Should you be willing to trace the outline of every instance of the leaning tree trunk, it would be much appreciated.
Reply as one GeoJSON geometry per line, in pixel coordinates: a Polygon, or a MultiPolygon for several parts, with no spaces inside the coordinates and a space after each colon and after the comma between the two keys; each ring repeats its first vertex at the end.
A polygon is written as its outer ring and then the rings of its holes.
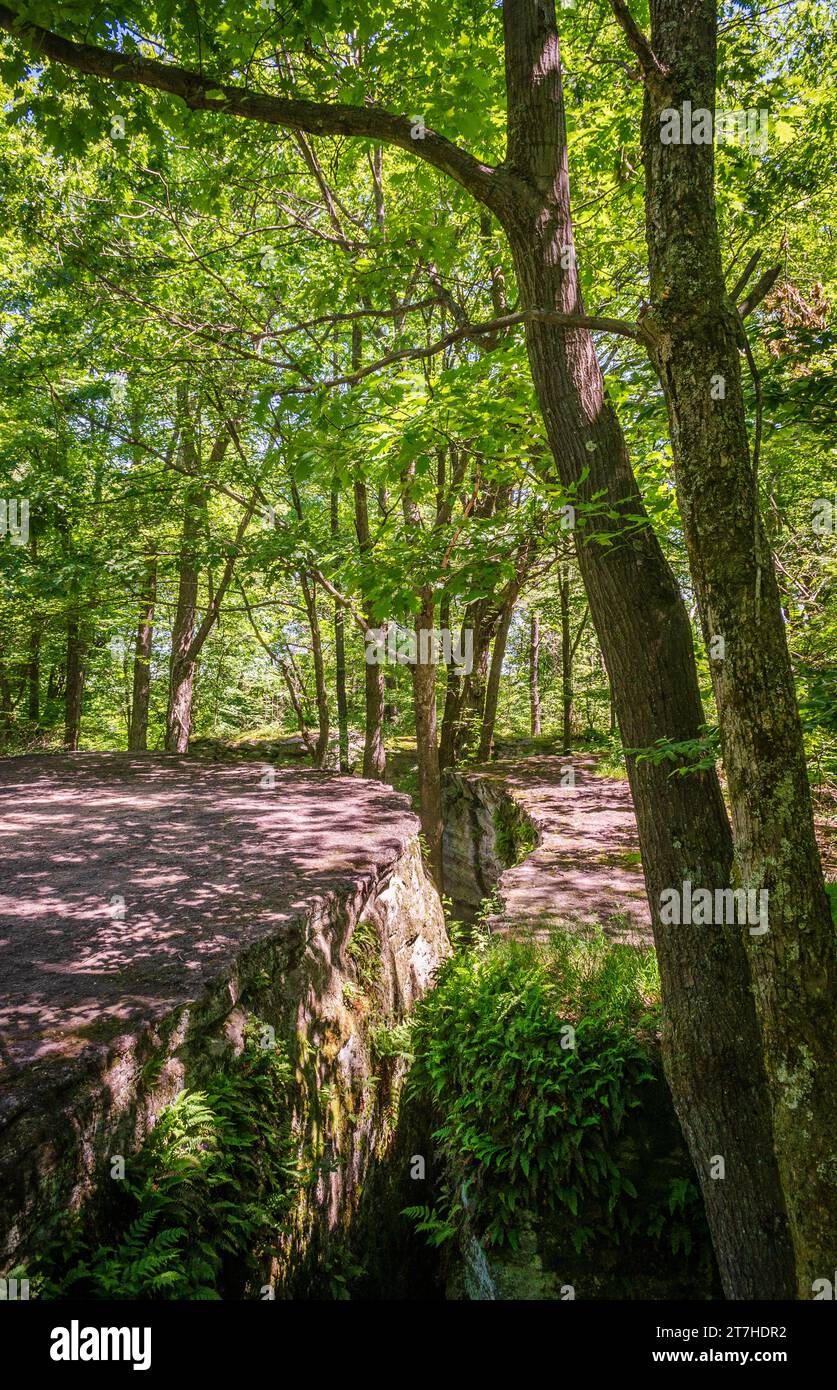
{"type": "MultiPolygon", "coordinates": [[[[674,883],[727,884],[731,867],[731,837],[717,778],[711,771],[671,778],[665,768],[629,757],[629,771],[662,980],[664,1011],[663,1052],[667,1076],[702,1189],[725,1290],[733,1298],[787,1297],[794,1287],[784,1206],[773,1149],[768,1099],[746,954],[736,928],[719,928],[709,935],[660,922],[660,892],[674,883]],[[714,1156],[725,1158],[726,1179],[711,1178],[714,1156]]],[[[651,747],[658,738],[697,739],[703,719],[688,615],[650,523],[637,529],[630,519],[645,512],[615,414],[607,399],[591,335],[584,329],[556,329],[534,318],[527,326],[527,346],[534,382],[559,478],[584,501],[600,490],[617,519],[607,521],[608,530],[622,532],[616,545],[578,544],[577,554],[593,620],[614,689],[618,721],[627,748],[651,747]]],[[[559,47],[550,0],[506,0],[504,11],[509,111],[507,168],[511,186],[499,212],[512,246],[522,306],[579,315],[583,309],[573,248],[559,47]]],[[[585,523],[588,535],[600,524],[594,519],[585,523]]]]}
{"type": "Polygon", "coordinates": [[[643,135],[652,308],[644,320],[665,392],[670,420],[678,499],[717,704],[733,825],[737,884],[768,893],[768,932],[746,937],[771,1091],[775,1142],[794,1242],[799,1296],[809,1298],[814,1279],[833,1276],[837,1245],[837,947],[818,852],[794,682],[773,562],[760,515],[757,476],[749,445],[741,376],[742,321],[725,288],[715,207],[713,144],[709,143],[663,143],[661,113],[690,101],[695,112],[715,108],[717,8],[713,0],[651,0],[651,55],[638,46],[646,72],[643,135]]]}
{"type": "Polygon", "coordinates": [[[135,642],[131,712],[128,746],[130,751],[145,751],[147,747],[147,738],[151,677],[151,661],[157,578],[157,555],[153,553],[146,558],[140,602],[140,613],[135,642]]]}

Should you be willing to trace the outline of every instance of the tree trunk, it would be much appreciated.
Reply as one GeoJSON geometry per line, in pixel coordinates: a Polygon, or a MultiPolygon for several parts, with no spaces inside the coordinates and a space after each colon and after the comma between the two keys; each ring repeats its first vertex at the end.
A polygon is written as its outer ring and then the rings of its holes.
{"type": "Polygon", "coordinates": [[[573,700],[574,696],[573,675],[573,650],[571,638],[570,613],[570,584],[567,566],[562,568],[559,585],[561,628],[562,679],[562,750],[565,755],[571,754],[572,749],[573,700]]]}
{"type": "Polygon", "coordinates": [[[64,727],[64,747],[71,752],[77,750],[79,744],[85,675],[84,659],[86,652],[86,645],[78,612],[71,612],[67,617],[66,656],[64,727]]]}
{"type": "MultiPolygon", "coordinates": [[[[735,928],[718,928],[711,937],[660,922],[661,890],[681,881],[725,885],[731,869],[731,837],[717,778],[710,771],[672,779],[664,767],[629,758],[629,771],[662,980],[664,1008],[663,1056],[670,1087],[702,1188],[725,1290],[729,1298],[788,1297],[793,1287],[787,1224],[774,1154],[759,1035],[744,946],[735,928]],[[710,1164],[715,1154],[725,1157],[726,1179],[713,1181],[710,1164]]],[[[577,544],[578,562],[613,688],[622,738],[627,748],[650,747],[660,736],[680,741],[698,737],[703,719],[688,615],[650,523],[636,529],[630,517],[645,514],[619,425],[608,401],[589,331],[557,329],[533,319],[527,326],[527,346],[534,382],[559,478],[585,500],[599,489],[616,516],[606,527],[624,532],[616,545],[577,544]]],[[[501,211],[513,252],[522,306],[579,315],[583,310],[573,246],[559,49],[551,0],[505,0],[504,13],[509,111],[507,167],[514,184],[501,211]]]]}
{"type": "Polygon", "coordinates": [[[495,636],[485,696],[482,725],[477,759],[482,762],[489,760],[492,755],[496,720],[502,671],[509,631],[516,603],[519,596],[523,575],[520,582],[513,582],[503,607],[495,636]]]}
{"type": "Polygon", "coordinates": [[[757,480],[749,446],[739,358],[745,330],[724,285],[715,207],[713,143],[663,144],[661,112],[690,100],[694,111],[715,109],[717,14],[711,1],[651,0],[651,45],[665,71],[646,78],[643,131],[652,309],[645,320],[668,405],[679,504],[719,715],[723,761],[728,780],[738,886],[768,892],[768,931],[746,937],[772,1097],[774,1135],[795,1249],[799,1297],[810,1298],[813,1279],[832,1276],[837,1245],[837,945],[819,861],[800,723],[775,571],[760,514],[757,480]]]}
{"type": "MultiPolygon", "coordinates": [[[[257,493],[253,494],[242,515],[233,546],[229,549],[222,574],[202,621],[196,631],[199,574],[198,567],[198,541],[206,507],[206,491],[204,483],[190,482],[186,493],[179,565],[178,603],[173,627],[169,703],[167,717],[166,749],[170,752],[185,753],[188,747],[192,724],[194,684],[198,656],[219,615],[222,601],[231,580],[238,550],[253,514],[257,493]]],[[[201,465],[187,393],[183,387],[178,389],[179,410],[183,421],[181,436],[184,468],[187,474],[196,475],[201,465]]],[[[206,465],[210,473],[222,462],[234,428],[225,422],[220,428],[206,465]]]]}
{"type": "Polygon", "coordinates": [[[314,756],[315,767],[324,768],[327,758],[329,745],[330,719],[321,636],[316,601],[316,582],[310,582],[303,574],[300,578],[311,638],[315,685],[315,693],[318,721],[318,733],[314,756]]]}
{"type": "MultiPolygon", "coordinates": [[[[27,701],[27,718],[33,725],[37,725],[40,718],[40,654],[43,625],[43,617],[37,613],[33,613],[30,620],[28,664],[27,669],[28,692],[27,701]]],[[[38,544],[37,537],[33,527],[30,544],[33,568],[37,570],[38,556],[38,544]]]]}
{"type": "Polygon", "coordinates": [[[178,596],[172,635],[169,696],[166,731],[166,750],[171,753],[187,752],[191,732],[194,680],[196,663],[191,651],[197,616],[198,581],[197,544],[205,500],[204,490],[201,484],[190,483],[185,496],[178,570],[178,596]]]}
{"type": "Polygon", "coordinates": [[[37,725],[40,717],[40,652],[42,629],[42,621],[40,617],[34,615],[31,620],[29,642],[29,650],[27,670],[28,691],[27,706],[27,717],[32,724],[37,725]]]}
{"type": "MultiPolygon", "coordinates": [[[[436,670],[432,638],[435,616],[435,597],[432,583],[424,583],[418,590],[420,605],[415,621],[416,659],[413,668],[413,688],[418,770],[419,810],[422,833],[426,842],[428,866],[440,896],[443,891],[441,780],[437,732],[436,691],[436,670]]],[[[413,497],[411,485],[415,476],[415,462],[404,471],[402,506],[407,532],[420,530],[422,526],[421,512],[413,497]]]]}
{"type": "Polygon", "coordinates": [[[463,676],[458,692],[458,704],[455,723],[452,732],[454,762],[466,758],[478,749],[484,714],[488,679],[491,644],[502,616],[502,606],[492,595],[468,607],[467,613],[474,613],[473,664],[472,670],[463,676]]]}
{"type": "Polygon", "coordinates": [[[12,688],[5,661],[0,656],[0,743],[4,743],[10,733],[13,719],[12,708],[12,688]]]}
{"type": "Polygon", "coordinates": [[[530,616],[529,672],[530,714],[530,725],[532,737],[537,737],[541,735],[541,702],[539,680],[540,628],[539,613],[534,609],[530,616]]]}
{"type": "Polygon", "coordinates": [[[146,558],[140,602],[140,612],[135,641],[130,727],[128,745],[130,751],[145,751],[147,747],[147,737],[151,676],[150,666],[152,649],[157,579],[157,556],[153,553],[146,558]]]}
{"type": "MultiPolygon", "coordinates": [[[[340,772],[346,774],[349,770],[348,719],[348,705],[346,687],[345,628],[345,614],[343,605],[335,601],[334,616],[335,654],[335,680],[338,723],[338,766],[340,772]]],[[[339,494],[335,482],[332,487],[330,503],[331,534],[336,543],[339,538],[339,494]]]]}
{"type": "MultiPolygon", "coordinates": [[[[383,725],[386,713],[385,698],[385,678],[382,668],[376,664],[364,662],[365,720],[363,766],[363,776],[379,780],[383,777],[386,763],[383,735],[383,725]]],[[[355,480],[353,488],[355,515],[355,527],[361,556],[367,556],[372,547],[368,515],[368,502],[366,484],[361,480],[355,480]]]]}
{"type": "Polygon", "coordinates": [[[413,680],[417,749],[419,797],[421,829],[427,845],[429,868],[439,893],[443,891],[441,784],[437,739],[436,696],[435,692],[436,668],[433,662],[420,660],[421,653],[430,649],[428,645],[429,639],[422,639],[422,631],[433,632],[435,609],[433,590],[428,586],[421,592],[421,607],[415,622],[417,657],[413,672],[413,680]]]}

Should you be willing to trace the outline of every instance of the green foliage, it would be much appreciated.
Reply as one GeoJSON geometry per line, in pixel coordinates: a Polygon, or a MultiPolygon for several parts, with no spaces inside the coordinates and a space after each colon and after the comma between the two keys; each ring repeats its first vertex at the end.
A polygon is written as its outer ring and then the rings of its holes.
{"type": "Polygon", "coordinates": [[[184,1091],[161,1116],[139,1153],[127,1161],[128,1172],[109,1224],[115,1235],[102,1245],[80,1219],[53,1218],[49,1239],[42,1246],[34,1276],[38,1295],[47,1298],[96,1298],[217,1299],[224,1295],[227,1281],[253,1281],[262,1260],[272,1251],[293,1204],[298,1185],[295,1149],[290,1135],[288,1090],[293,1073],[283,1049],[258,1046],[260,1025],[248,1034],[245,1048],[229,1070],[216,1072],[202,1091],[184,1091]]]}
{"type": "Polygon", "coordinates": [[[720,756],[720,730],[716,727],[702,726],[702,735],[699,739],[676,741],[664,738],[658,739],[652,747],[643,749],[625,749],[626,755],[635,757],[637,762],[648,762],[654,765],[660,765],[670,762],[674,764],[669,776],[681,776],[700,771],[714,769],[720,756]]]}
{"type": "Polygon", "coordinates": [[[537,842],[537,832],[531,820],[509,798],[503,800],[495,809],[493,816],[497,854],[502,864],[507,867],[519,863],[531,853],[537,842]]]}
{"type": "Polygon", "coordinates": [[[595,1231],[618,1227],[623,1209],[637,1195],[633,1184],[614,1160],[615,1144],[627,1114],[641,1103],[642,1087],[656,1075],[649,1041],[623,1023],[625,1012],[641,1021],[649,1033],[654,1021],[646,993],[653,975],[647,956],[625,948],[613,956],[598,943],[575,942],[568,934],[549,947],[485,937],[444,964],[435,990],[418,1006],[412,1041],[415,1061],[408,1083],[411,1093],[432,1102],[439,1121],[435,1132],[449,1175],[439,1207],[433,1211],[413,1209],[413,1215],[434,1241],[445,1241],[467,1214],[486,1244],[517,1244],[526,1210],[563,1211],[572,1219],[573,1237],[580,1249],[595,1231]]]}
{"type": "Polygon", "coordinates": [[[360,920],[354,927],[346,952],[354,966],[357,978],[366,993],[372,993],[379,979],[381,971],[381,944],[377,928],[372,920],[360,920]]]}

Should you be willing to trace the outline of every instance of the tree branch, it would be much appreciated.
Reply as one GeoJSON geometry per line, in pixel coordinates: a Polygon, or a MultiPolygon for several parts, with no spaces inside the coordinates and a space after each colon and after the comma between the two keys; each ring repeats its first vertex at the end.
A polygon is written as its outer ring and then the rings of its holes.
{"type": "Polygon", "coordinates": [[[782,266],[778,265],[768,270],[761,276],[747,296],[738,307],[738,311],[743,321],[767,295],[781,272],[782,266]]]}
{"type": "Polygon", "coordinates": [[[535,309],[522,311],[483,323],[471,323],[451,331],[431,344],[395,351],[351,373],[305,386],[284,388],[287,394],[310,394],[343,385],[353,385],[386,367],[405,361],[428,359],[464,338],[472,339],[481,334],[499,334],[504,330],[529,321],[541,322],[550,326],[606,332],[628,337],[647,346],[647,339],[640,325],[628,321],[592,316],[563,314],[556,311],[535,309]]]}
{"type": "Polygon", "coordinates": [[[414,123],[409,116],[397,115],[374,105],[360,107],[343,103],[319,103],[305,99],[277,97],[250,91],[169,63],[68,40],[25,19],[9,8],[0,4],[0,27],[17,39],[25,48],[67,68],[109,81],[159,90],[181,98],[191,110],[207,110],[314,135],[360,136],[405,149],[454,179],[486,206],[495,208],[504,175],[429,128],[423,128],[422,138],[413,138],[414,123]]]}
{"type": "Polygon", "coordinates": [[[663,95],[670,69],[657,58],[649,40],[634,19],[624,0],[611,0],[611,5],[616,19],[624,33],[629,47],[638,59],[643,77],[649,88],[656,91],[658,95],[663,95]]]}

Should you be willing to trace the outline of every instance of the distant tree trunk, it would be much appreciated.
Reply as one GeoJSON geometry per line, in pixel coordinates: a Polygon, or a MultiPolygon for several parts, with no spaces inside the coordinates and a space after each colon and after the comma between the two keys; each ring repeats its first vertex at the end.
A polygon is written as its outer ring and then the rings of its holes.
{"type": "Polygon", "coordinates": [[[490,760],[492,753],[502,671],[509,631],[515,607],[520,591],[520,581],[512,584],[502,610],[495,637],[486,689],[482,723],[478,753],[478,760],[482,762],[490,760]]]}
{"type": "MultiPolygon", "coordinates": [[[[345,612],[342,604],[335,602],[334,612],[336,701],[338,720],[338,764],[340,773],[349,773],[348,713],[348,704],[346,686],[345,627],[345,612]]],[[[331,497],[331,534],[336,544],[339,537],[339,493],[335,482],[332,486],[331,497]]]]}
{"type": "Polygon", "coordinates": [[[0,657],[0,737],[3,741],[9,734],[12,723],[12,688],[5,661],[0,657]]]}
{"type": "MultiPolygon", "coordinates": [[[[185,753],[188,747],[192,724],[194,682],[198,656],[207,637],[218,619],[223,599],[232,577],[238,550],[255,509],[256,492],[244,509],[233,546],[229,549],[222,574],[202,621],[196,631],[199,576],[198,563],[198,539],[205,516],[206,489],[204,484],[192,481],[186,491],[179,563],[178,602],[173,626],[169,702],[167,716],[166,750],[170,752],[185,753]]],[[[201,461],[195,438],[194,425],[186,392],[180,388],[178,395],[182,421],[181,442],[184,470],[193,477],[198,473],[201,461]]],[[[219,430],[207,462],[207,469],[211,472],[222,462],[235,428],[225,423],[219,430]]]]}
{"type": "Polygon", "coordinates": [[[477,604],[477,619],[473,637],[474,649],[472,670],[462,678],[458,720],[454,735],[455,760],[465,759],[478,748],[485,706],[491,643],[499,624],[502,608],[493,595],[477,604]]]}
{"type": "MultiPolygon", "coordinates": [[[[381,780],[387,764],[383,736],[383,725],[385,717],[385,677],[380,665],[364,661],[365,714],[363,777],[381,780]]],[[[368,501],[366,485],[362,480],[355,480],[353,488],[356,533],[361,556],[368,556],[372,546],[368,514],[368,501]]]]}
{"type": "MultiPolygon", "coordinates": [[[[443,891],[441,782],[437,733],[436,692],[436,666],[433,660],[434,648],[432,639],[435,617],[435,599],[433,585],[425,582],[418,590],[420,607],[415,619],[416,659],[413,668],[413,687],[417,750],[419,805],[421,828],[426,843],[429,868],[439,893],[443,891]]],[[[412,486],[415,476],[415,462],[404,471],[402,506],[407,532],[418,532],[422,526],[421,512],[412,494],[412,486]]]]}
{"type": "Polygon", "coordinates": [[[130,751],[145,751],[147,747],[147,737],[151,676],[151,662],[157,579],[157,556],[153,553],[146,557],[140,601],[140,612],[135,641],[131,711],[128,745],[130,751]]]}
{"type": "Polygon", "coordinates": [[[559,584],[561,633],[562,675],[562,750],[564,754],[570,754],[572,750],[573,700],[574,696],[573,669],[573,653],[570,620],[570,587],[568,568],[563,567],[559,584]]]}
{"type": "Polygon", "coordinates": [[[190,483],[185,497],[178,569],[178,596],[172,635],[169,700],[167,715],[166,748],[169,753],[183,753],[187,752],[191,731],[194,681],[196,662],[191,650],[196,625],[199,576],[197,554],[197,545],[205,501],[203,485],[190,483]]]}
{"type": "MultiPolygon", "coordinates": [[[[30,620],[28,661],[27,668],[28,693],[27,702],[27,717],[32,724],[37,725],[40,717],[40,654],[43,619],[40,614],[33,613],[30,620]]],[[[37,567],[38,555],[38,544],[36,534],[33,527],[30,540],[31,552],[33,568],[37,567]]]]}
{"type": "Polygon", "coordinates": [[[300,580],[310,630],[315,684],[315,693],[318,721],[318,733],[314,757],[316,768],[324,768],[327,759],[329,746],[330,718],[321,635],[316,599],[316,582],[308,580],[303,574],[300,580]]]}
{"type": "Polygon", "coordinates": [[[532,737],[537,737],[541,735],[541,703],[539,679],[540,631],[540,622],[537,610],[533,610],[530,617],[529,672],[530,707],[530,725],[532,737]]]}
{"type": "Polygon", "coordinates": [[[381,667],[365,663],[365,733],[363,763],[363,777],[380,780],[383,776],[386,764],[386,757],[383,739],[383,718],[385,711],[385,679],[381,667]]]}
{"type": "Polygon", "coordinates": [[[837,1242],[837,945],[817,847],[801,727],[774,564],[761,517],[755,459],[751,459],[741,373],[741,350],[748,351],[741,317],[725,286],[715,200],[713,143],[663,143],[665,113],[688,99],[694,111],[716,109],[718,7],[710,0],[651,0],[651,55],[642,46],[623,4],[615,7],[646,75],[642,130],[652,308],[643,319],[665,393],[670,422],[678,501],[716,699],[732,817],[738,885],[768,895],[767,931],[746,939],[772,1097],[773,1131],[795,1250],[798,1296],[810,1299],[814,1279],[833,1276],[837,1242]]]}
{"type": "Polygon", "coordinates": [[[32,724],[37,725],[40,717],[40,656],[42,621],[38,616],[33,616],[31,621],[29,643],[29,656],[27,669],[28,687],[27,715],[29,720],[32,724]]]}
{"type": "Polygon", "coordinates": [[[397,721],[398,709],[397,704],[392,696],[397,688],[397,681],[395,676],[391,674],[385,674],[384,679],[385,700],[384,709],[384,722],[391,725],[397,721]]]}
{"type": "Polygon", "coordinates": [[[86,644],[82,632],[82,626],[77,612],[71,611],[67,617],[66,644],[64,734],[64,747],[71,751],[77,750],[79,744],[85,675],[85,664],[86,644]]]}
{"type": "MultiPolygon", "coordinates": [[[[441,772],[453,765],[456,759],[456,748],[458,727],[463,696],[463,678],[461,672],[452,661],[446,665],[446,687],[439,745],[439,759],[441,772]]],[[[464,632],[468,611],[463,619],[462,630],[464,632]]]]}
{"type": "Polygon", "coordinates": [[[421,591],[421,607],[415,622],[417,658],[413,671],[414,700],[416,729],[419,794],[421,827],[427,844],[430,871],[440,895],[443,890],[441,784],[437,738],[436,690],[436,667],[432,661],[421,661],[421,652],[431,650],[429,637],[423,640],[422,631],[433,633],[435,610],[433,590],[429,586],[421,591]]]}

